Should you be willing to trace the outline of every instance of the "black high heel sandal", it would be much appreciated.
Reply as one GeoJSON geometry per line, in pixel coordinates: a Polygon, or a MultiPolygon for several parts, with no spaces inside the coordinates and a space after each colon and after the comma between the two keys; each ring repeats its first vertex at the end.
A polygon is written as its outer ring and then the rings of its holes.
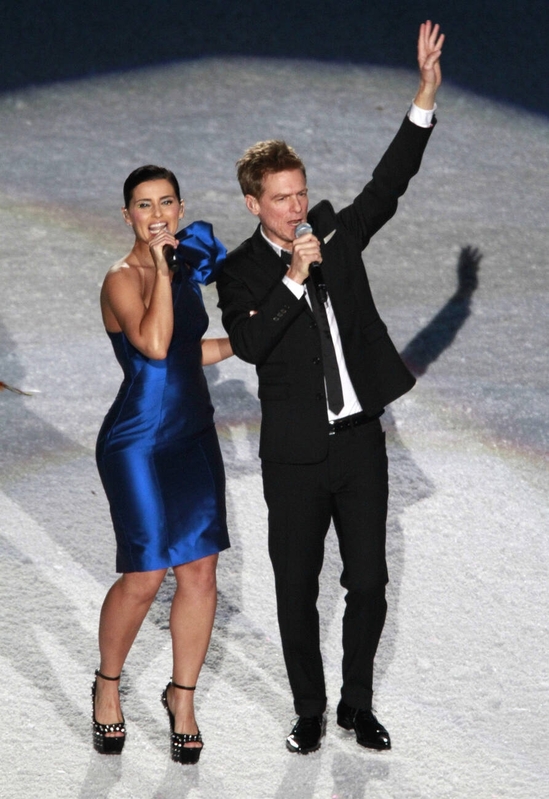
{"type": "Polygon", "coordinates": [[[95,750],[101,754],[120,754],[124,746],[126,732],[125,721],[108,724],[101,724],[96,721],[95,712],[95,700],[97,684],[97,677],[110,681],[119,681],[120,675],[116,677],[109,677],[96,670],[95,673],[96,678],[91,688],[92,706],[93,744],[95,750]],[[122,733],[122,735],[115,736],[107,735],[111,733],[122,733]]]}
{"type": "Polygon", "coordinates": [[[191,691],[195,690],[196,686],[191,687],[180,685],[171,680],[162,693],[161,697],[161,701],[168,714],[171,732],[171,757],[174,762],[178,762],[182,764],[197,764],[204,745],[199,729],[197,734],[176,733],[174,730],[175,723],[175,719],[174,715],[169,708],[167,698],[167,691],[170,685],[182,690],[191,691]],[[201,747],[189,747],[184,744],[189,743],[200,743],[201,747]]]}

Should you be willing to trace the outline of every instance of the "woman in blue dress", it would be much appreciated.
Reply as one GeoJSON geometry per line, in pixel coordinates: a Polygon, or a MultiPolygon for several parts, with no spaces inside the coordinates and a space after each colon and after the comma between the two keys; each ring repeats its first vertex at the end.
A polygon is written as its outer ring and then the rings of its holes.
{"type": "Polygon", "coordinates": [[[117,688],[125,659],[169,567],[177,578],[170,617],[173,657],[172,679],[161,696],[170,721],[172,759],[184,763],[197,763],[203,744],[194,714],[193,693],[209,643],[216,606],[216,569],[218,553],[229,546],[226,524],[224,472],[203,365],[215,363],[233,354],[227,338],[203,339],[208,323],[198,283],[215,279],[226,252],[207,223],[195,222],[175,235],[185,210],[177,180],[171,171],[151,165],[134,170],[124,183],[124,219],[133,229],[135,240],[130,253],[107,272],[100,295],[103,320],[124,375],[121,388],[101,427],[97,443],[97,465],[109,502],[117,543],[117,571],[123,573],[107,593],[101,612],[99,631],[100,664],[92,690],[94,747],[101,753],[121,753],[126,731],[117,688]]]}

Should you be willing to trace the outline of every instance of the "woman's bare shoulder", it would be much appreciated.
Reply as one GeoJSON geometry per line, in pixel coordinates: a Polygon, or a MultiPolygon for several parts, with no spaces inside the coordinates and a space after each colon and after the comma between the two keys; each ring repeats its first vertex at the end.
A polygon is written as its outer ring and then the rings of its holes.
{"type": "Polygon", "coordinates": [[[101,289],[101,303],[116,301],[116,297],[120,297],[137,295],[141,296],[143,292],[143,279],[138,266],[133,264],[124,257],[111,266],[108,270],[103,281],[101,289]]]}
{"type": "Polygon", "coordinates": [[[111,266],[108,270],[103,281],[103,291],[113,289],[117,286],[128,286],[132,284],[136,286],[141,290],[143,286],[143,276],[138,265],[132,263],[124,257],[111,266]]]}
{"type": "Polygon", "coordinates": [[[137,267],[131,264],[127,258],[127,257],[120,259],[116,262],[108,269],[104,279],[110,278],[111,276],[121,274],[129,276],[137,272],[137,267]]]}

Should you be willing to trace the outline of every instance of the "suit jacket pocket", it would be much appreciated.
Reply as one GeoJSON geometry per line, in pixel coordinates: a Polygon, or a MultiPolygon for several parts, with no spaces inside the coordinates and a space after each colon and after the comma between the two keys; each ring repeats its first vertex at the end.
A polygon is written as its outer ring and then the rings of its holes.
{"type": "Polygon", "coordinates": [[[284,361],[271,361],[261,365],[258,369],[259,386],[258,395],[259,399],[272,400],[283,400],[288,398],[290,393],[289,388],[289,383],[285,382],[288,376],[288,364],[284,361]]]}

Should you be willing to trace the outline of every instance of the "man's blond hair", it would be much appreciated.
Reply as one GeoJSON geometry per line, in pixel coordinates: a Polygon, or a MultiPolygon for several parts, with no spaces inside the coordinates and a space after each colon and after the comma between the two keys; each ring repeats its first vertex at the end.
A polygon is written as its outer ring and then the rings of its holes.
{"type": "Polygon", "coordinates": [[[288,170],[300,170],[306,180],[306,172],[305,167],[301,159],[292,147],[282,140],[269,140],[259,142],[249,147],[237,162],[237,176],[243,195],[250,195],[260,200],[264,190],[263,180],[267,174],[272,174],[288,170]]]}

